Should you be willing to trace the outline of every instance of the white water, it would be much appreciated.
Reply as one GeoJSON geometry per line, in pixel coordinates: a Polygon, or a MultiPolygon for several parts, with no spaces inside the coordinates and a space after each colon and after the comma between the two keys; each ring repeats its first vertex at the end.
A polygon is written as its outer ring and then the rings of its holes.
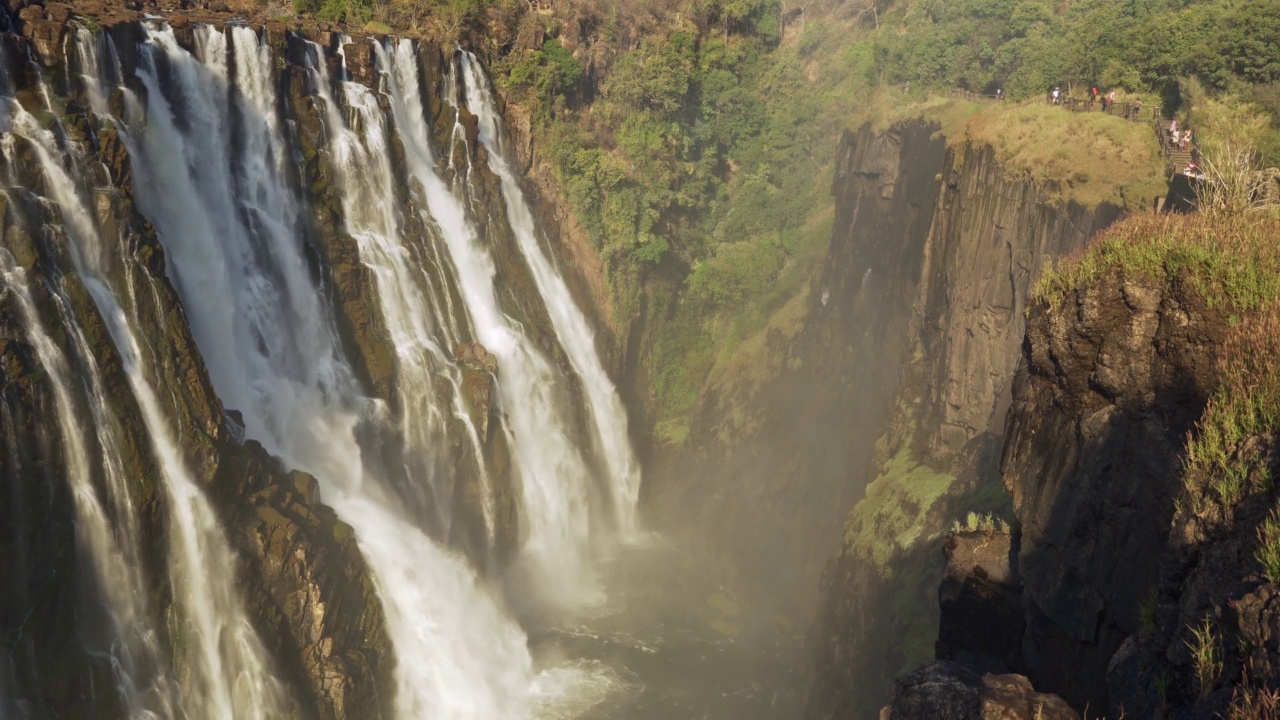
{"type": "MultiPolygon", "coordinates": [[[[504,314],[499,304],[495,265],[460,197],[437,175],[421,97],[416,51],[411,41],[399,40],[390,51],[375,43],[379,65],[386,79],[396,132],[405,149],[406,162],[420,208],[438,229],[448,249],[476,338],[498,359],[502,405],[506,415],[522,490],[522,517],[525,533],[521,550],[540,594],[563,606],[602,601],[590,563],[592,477],[580,448],[575,443],[557,371],[517,324],[504,314]]],[[[344,87],[349,105],[357,109],[366,123],[380,122],[381,114],[366,88],[347,82],[344,87]]]]}
{"type": "MultiPolygon", "coordinates": [[[[100,502],[92,482],[90,454],[78,424],[73,420],[77,415],[72,395],[71,370],[65,356],[44,330],[28,288],[24,270],[15,266],[9,252],[0,252],[0,289],[13,293],[27,336],[51,382],[56,407],[66,473],[75,504],[77,533],[94,566],[97,583],[105,595],[105,604],[114,624],[113,633],[119,640],[112,648],[119,693],[132,717],[173,717],[170,682],[160,663],[160,651],[145,603],[146,586],[139,572],[136,549],[136,517],[122,518],[120,542],[100,502]],[[141,673],[134,662],[138,655],[156,670],[150,691],[137,688],[141,673]]],[[[96,381],[93,385],[94,426],[103,441],[105,426],[98,412],[105,404],[96,381]]],[[[104,468],[114,475],[119,469],[118,458],[109,453],[115,446],[104,443],[104,468]]]]}
{"type": "MultiPolygon", "coordinates": [[[[59,150],[53,135],[13,102],[13,132],[32,141],[48,187],[58,207],[76,269],[104,321],[124,364],[130,387],[139,406],[159,469],[170,515],[168,570],[175,597],[170,617],[170,632],[179,640],[175,645],[185,651],[173,659],[179,670],[181,702],[186,711],[217,720],[277,718],[288,711],[284,690],[273,676],[265,652],[247,618],[235,585],[235,562],[226,539],[209,504],[190,475],[142,365],[137,338],[112,290],[100,279],[104,247],[93,220],[63,162],[75,164],[59,150]]],[[[59,402],[63,424],[72,422],[69,407],[59,402]]],[[[82,448],[70,453],[77,465],[85,462],[82,448]]],[[[76,326],[66,309],[64,319],[69,327],[76,326]]],[[[150,709],[136,711],[139,716],[152,716],[150,709]]],[[[159,711],[173,714],[161,701],[159,711]]]]}
{"type": "MultiPolygon", "coordinates": [[[[376,411],[357,393],[339,353],[319,290],[301,270],[300,232],[286,225],[294,202],[275,163],[252,163],[251,158],[283,158],[282,140],[275,122],[271,73],[243,71],[251,61],[270,69],[270,52],[249,30],[231,28],[238,95],[250,100],[236,109],[248,131],[242,149],[228,144],[228,65],[224,35],[208,29],[198,30],[198,58],[183,51],[165,28],[150,32],[154,56],[139,74],[149,91],[144,133],[136,132],[135,172],[139,173],[145,210],[169,252],[170,267],[219,394],[244,415],[246,432],[290,463],[313,472],[322,483],[326,499],[353,528],[372,570],[396,653],[397,713],[400,718],[482,719],[524,717],[533,670],[521,630],[501,612],[462,558],[438,547],[399,510],[399,503],[364,462],[354,432],[363,412],[376,411]],[[162,86],[154,62],[167,62],[178,82],[162,86]],[[184,130],[173,112],[180,109],[184,130]]],[[[418,345],[419,357],[430,359],[435,348],[418,345]]],[[[139,117],[129,124],[140,128],[145,122],[139,117]]]]}
{"type": "Polygon", "coordinates": [[[585,317],[574,301],[565,282],[544,252],[531,209],[518,180],[511,168],[503,141],[503,121],[497,110],[487,78],[472,54],[465,51],[461,54],[467,109],[479,119],[480,140],[487,148],[488,166],[501,181],[508,220],[546,306],[558,339],[583,385],[591,416],[595,438],[607,466],[618,531],[625,539],[636,531],[636,510],[641,479],[639,466],[627,432],[627,415],[615,387],[605,371],[597,353],[593,334],[585,317]]]}
{"type": "MultiPolygon", "coordinates": [[[[353,528],[373,573],[396,654],[396,717],[483,720],[493,718],[572,717],[607,694],[618,678],[589,664],[568,663],[535,672],[524,634],[462,557],[435,544],[421,528],[431,523],[360,449],[358,428],[386,422],[387,408],[363,397],[336,338],[331,311],[305,260],[303,208],[286,181],[289,171],[271,49],[247,28],[195,28],[196,52],[183,51],[167,28],[153,24],[141,49],[138,77],[147,90],[146,108],[124,87],[127,123],[123,133],[131,157],[139,205],[164,242],[168,269],[214,383],[227,408],[242,412],[247,434],[292,465],[317,475],[328,501],[353,528]]],[[[427,130],[414,47],[402,42],[379,51],[394,127],[369,89],[346,82],[335,99],[321,62],[314,68],[347,227],[378,289],[379,309],[396,353],[395,419],[411,487],[427,487],[447,530],[452,478],[440,471],[449,423],[462,421],[472,453],[483,467],[479,439],[461,402],[452,350],[460,340],[476,339],[498,357],[501,405],[522,493],[523,564],[539,590],[562,605],[600,602],[591,561],[606,530],[632,531],[638,472],[626,438],[625,415],[595,353],[589,329],[552,266],[541,253],[527,204],[503,164],[496,165],[516,235],[571,365],[584,383],[592,432],[609,477],[600,479],[575,439],[571,400],[561,373],[501,307],[495,263],[469,210],[468,167],[452,186],[439,177],[427,130]],[[388,155],[393,132],[405,151],[408,178],[396,177],[388,155]],[[419,215],[412,218],[396,202],[396,189],[408,185],[419,215]],[[592,518],[593,505],[611,504],[610,517],[592,518]]],[[[93,221],[50,142],[42,163],[78,252],[83,277],[119,349],[162,468],[174,513],[170,569],[189,649],[180,659],[181,703],[190,717],[275,717],[284,701],[235,596],[230,553],[204,498],[192,482],[147,377],[138,335],[110,288],[94,280],[103,251],[93,221]]],[[[121,73],[105,38],[79,32],[74,43],[90,105],[102,114],[121,73]]],[[[486,507],[490,541],[493,533],[492,507],[486,507]]]]}

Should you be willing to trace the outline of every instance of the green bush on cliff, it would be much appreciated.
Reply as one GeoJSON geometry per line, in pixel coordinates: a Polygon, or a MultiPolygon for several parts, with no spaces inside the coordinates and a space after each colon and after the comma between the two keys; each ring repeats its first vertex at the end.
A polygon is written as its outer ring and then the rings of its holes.
{"type": "Polygon", "coordinates": [[[1232,312],[1261,310],[1269,307],[1280,295],[1280,253],[1276,253],[1276,238],[1280,236],[1280,218],[1263,213],[1234,219],[1213,219],[1193,214],[1132,217],[1116,224],[1093,240],[1086,248],[1062,260],[1057,267],[1045,270],[1031,291],[1033,300],[1056,305],[1074,288],[1094,282],[1106,273],[1141,276],[1168,283],[1185,278],[1210,305],[1232,312]]]}
{"type": "Polygon", "coordinates": [[[883,572],[889,573],[889,560],[898,552],[909,549],[920,539],[926,525],[926,520],[935,503],[945,496],[955,479],[952,475],[940,472],[917,462],[905,448],[885,464],[880,474],[867,486],[865,498],[858,503],[845,525],[844,540],[846,551],[868,557],[883,572]]]}

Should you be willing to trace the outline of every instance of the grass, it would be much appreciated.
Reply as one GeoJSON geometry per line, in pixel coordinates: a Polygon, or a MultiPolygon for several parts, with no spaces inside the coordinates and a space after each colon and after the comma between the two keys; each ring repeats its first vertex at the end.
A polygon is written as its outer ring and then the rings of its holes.
{"type": "Polygon", "coordinates": [[[1086,286],[1109,274],[1151,280],[1170,288],[1175,282],[1187,283],[1209,306],[1226,314],[1231,325],[1216,356],[1220,379],[1187,446],[1184,476],[1194,511],[1200,512],[1214,504],[1230,509],[1255,487],[1271,489],[1270,470],[1246,441],[1280,430],[1280,367],[1274,361],[1280,354],[1280,258],[1275,242],[1280,236],[1280,217],[1264,212],[1236,217],[1212,218],[1196,214],[1189,215],[1132,217],[1114,225],[1086,247],[1045,272],[1031,291],[1034,301],[1056,306],[1075,288],[1086,286]]]}
{"type": "Polygon", "coordinates": [[[884,572],[888,571],[888,563],[896,552],[910,548],[920,539],[927,514],[940,499],[944,497],[954,481],[954,477],[916,462],[909,450],[904,449],[886,463],[880,475],[867,487],[866,495],[850,515],[846,524],[844,538],[846,549],[867,556],[884,572]]]}
{"type": "MultiPolygon", "coordinates": [[[[1223,342],[1218,361],[1220,384],[1211,397],[1198,424],[1198,432],[1187,444],[1186,479],[1200,510],[1213,500],[1227,508],[1233,507],[1255,485],[1270,489],[1271,481],[1269,470],[1258,450],[1246,444],[1250,438],[1272,435],[1280,426],[1280,368],[1274,360],[1280,356],[1280,305],[1273,304],[1264,312],[1249,315],[1232,327],[1223,342]]],[[[1280,544],[1280,526],[1270,537],[1280,544]]],[[[1273,517],[1267,522],[1280,525],[1273,517]]]]}
{"type": "Polygon", "coordinates": [[[1272,215],[1256,214],[1241,218],[1215,220],[1193,214],[1189,215],[1134,216],[1118,223],[1102,233],[1084,249],[1060,261],[1057,267],[1045,271],[1032,289],[1032,300],[1055,306],[1073,289],[1093,282],[1108,273],[1149,278],[1169,284],[1185,274],[1197,292],[1212,306],[1234,311],[1253,311],[1268,307],[1280,297],[1280,253],[1276,253],[1276,238],[1280,237],[1280,219],[1272,215]]]}
{"type": "Polygon", "coordinates": [[[978,102],[935,95],[913,96],[883,87],[873,92],[859,119],[872,122],[874,128],[883,131],[898,122],[915,118],[935,121],[952,144],[966,142],[993,147],[1011,179],[1032,179],[1052,202],[1074,201],[1090,207],[1105,202],[1133,209],[1146,209],[1151,198],[1166,193],[1165,165],[1150,123],[1129,121],[1099,112],[1070,112],[1037,100],[1019,102],[978,102]]]}
{"type": "Polygon", "coordinates": [[[1261,524],[1257,530],[1258,546],[1255,550],[1254,556],[1262,568],[1262,574],[1269,582],[1276,583],[1280,582],[1280,509],[1272,511],[1261,524]]]}
{"type": "Polygon", "coordinates": [[[975,511],[969,511],[962,523],[960,519],[953,521],[950,532],[997,532],[1007,534],[1011,532],[1011,527],[1008,522],[992,513],[979,513],[975,511]]]}
{"type": "Polygon", "coordinates": [[[1209,618],[1205,616],[1198,625],[1190,628],[1192,637],[1185,642],[1192,655],[1192,659],[1198,685],[1202,697],[1207,696],[1213,689],[1223,670],[1222,648],[1209,618]]]}
{"type": "Polygon", "coordinates": [[[969,121],[966,128],[971,141],[993,146],[1009,171],[1030,177],[1052,196],[1090,206],[1104,202],[1141,208],[1153,197],[1165,193],[1165,167],[1152,127],[1146,122],[1135,122],[1099,112],[1072,112],[1036,100],[1013,104],[991,104],[969,121]]]}

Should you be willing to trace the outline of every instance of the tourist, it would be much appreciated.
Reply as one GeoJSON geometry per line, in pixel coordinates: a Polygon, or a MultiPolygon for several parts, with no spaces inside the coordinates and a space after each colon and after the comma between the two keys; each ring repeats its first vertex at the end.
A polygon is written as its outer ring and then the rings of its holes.
{"type": "Polygon", "coordinates": [[[1179,136],[1176,117],[1170,120],[1169,129],[1169,136],[1173,142],[1177,143],[1179,136]]]}
{"type": "Polygon", "coordinates": [[[1001,88],[997,88],[995,95],[997,100],[1000,101],[1004,100],[1003,99],[1003,95],[1002,90],[1001,88]]]}
{"type": "Polygon", "coordinates": [[[1060,89],[1056,86],[1052,92],[1052,102],[1055,106],[1060,104],[1060,89]]]}

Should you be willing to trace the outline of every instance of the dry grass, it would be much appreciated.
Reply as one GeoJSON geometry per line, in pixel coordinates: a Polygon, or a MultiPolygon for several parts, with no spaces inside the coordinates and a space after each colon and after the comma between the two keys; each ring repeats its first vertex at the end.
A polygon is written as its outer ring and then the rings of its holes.
{"type": "Polygon", "coordinates": [[[1246,666],[1242,682],[1234,688],[1231,702],[1224,716],[1224,720],[1280,720],[1280,690],[1262,685],[1255,685],[1249,667],[1246,666]]]}
{"type": "Polygon", "coordinates": [[[1013,178],[1031,178],[1041,187],[1050,201],[1074,201],[1090,207],[1106,201],[1133,210],[1147,210],[1153,198],[1166,194],[1165,165],[1155,135],[1147,122],[1134,122],[1098,112],[1075,113],[1037,101],[978,102],[934,95],[917,96],[892,88],[882,88],[872,93],[857,120],[871,120],[876,129],[882,130],[897,122],[917,118],[938,122],[951,143],[968,141],[992,146],[1013,178]]]}
{"type": "Polygon", "coordinates": [[[1152,197],[1164,194],[1165,165],[1151,126],[1145,122],[1134,122],[1098,112],[1074,113],[1036,100],[1017,104],[992,104],[968,123],[967,130],[971,139],[994,147],[1011,171],[1026,174],[1054,195],[1090,206],[1105,202],[1145,210],[1152,197]]]}
{"type": "Polygon", "coordinates": [[[1086,248],[1061,260],[1056,267],[1044,273],[1032,290],[1033,300],[1055,305],[1073,288],[1093,282],[1103,275],[1112,272],[1127,276],[1136,275],[1169,282],[1185,273],[1195,289],[1212,305],[1234,312],[1267,309],[1280,297],[1280,253],[1276,250],[1280,237],[1280,218],[1269,214],[1256,214],[1230,219],[1215,219],[1194,214],[1188,215],[1135,216],[1117,223],[1096,237],[1086,248]]]}

